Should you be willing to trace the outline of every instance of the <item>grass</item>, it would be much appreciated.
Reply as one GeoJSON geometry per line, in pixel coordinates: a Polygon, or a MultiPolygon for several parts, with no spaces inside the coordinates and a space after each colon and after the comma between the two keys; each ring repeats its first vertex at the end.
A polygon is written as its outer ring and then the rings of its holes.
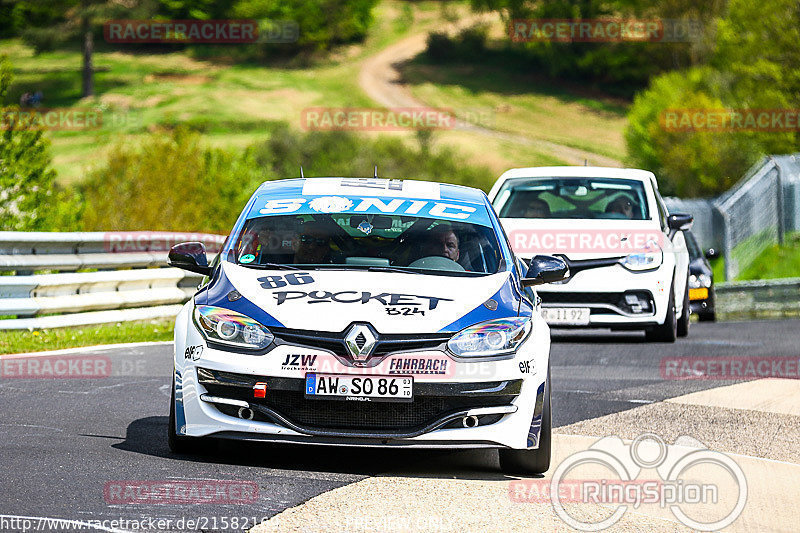
{"type": "MultiPolygon", "coordinates": [[[[94,58],[95,67],[102,71],[95,75],[96,98],[80,99],[80,51],[76,49],[48,52],[37,55],[18,40],[0,41],[0,51],[9,56],[15,68],[15,80],[4,103],[17,103],[22,92],[41,90],[45,96],[44,107],[101,107],[104,111],[102,128],[85,131],[51,131],[49,135],[53,143],[54,164],[63,185],[79,181],[112,142],[132,141],[150,131],[172,127],[180,123],[190,123],[205,133],[209,144],[239,148],[265,138],[264,126],[267,121],[283,120],[300,129],[302,109],[313,106],[368,106],[373,104],[358,88],[358,70],[363,59],[412,31],[423,31],[436,25],[442,15],[432,1],[409,4],[395,0],[385,0],[376,7],[374,25],[365,43],[340,48],[333,55],[304,66],[299,65],[267,66],[255,63],[222,64],[192,58],[184,51],[164,53],[129,53],[121,44],[116,50],[100,42],[94,58]]],[[[465,3],[455,6],[462,15],[468,11],[465,3]]]]}
{"type": "Polygon", "coordinates": [[[3,331],[0,335],[0,354],[23,353],[107,344],[150,341],[169,341],[173,339],[174,320],[156,320],[99,325],[28,331],[3,331]]]}
{"type": "Polygon", "coordinates": [[[737,280],[755,280],[785,278],[796,277],[800,276],[800,232],[785,235],[784,245],[770,245],[761,252],[752,264],[743,270],[738,276],[737,280]]]}
{"type": "Polygon", "coordinates": [[[485,21],[489,37],[488,49],[465,62],[456,60],[445,63],[431,63],[426,56],[419,56],[402,68],[404,81],[411,84],[414,96],[429,105],[463,110],[478,109],[490,114],[491,129],[535,139],[553,142],[623,161],[627,153],[623,134],[629,102],[617,98],[613,98],[575,84],[556,83],[529,69],[518,56],[504,52],[507,43],[506,26],[496,17],[485,21]]]}
{"type": "MultiPolygon", "coordinates": [[[[471,12],[463,0],[444,4],[430,0],[411,3],[395,0],[382,0],[374,10],[374,22],[366,42],[342,47],[328,55],[279,65],[199,59],[184,51],[154,53],[97,43],[94,64],[100,71],[95,75],[96,98],[80,99],[81,54],[77,47],[38,54],[18,40],[0,40],[0,52],[9,56],[15,68],[15,80],[4,103],[17,103],[22,92],[40,90],[44,93],[44,107],[99,107],[104,110],[102,127],[95,130],[48,132],[59,183],[67,185],[79,182],[88,171],[104,160],[105,151],[116,142],[132,142],[149,133],[186,123],[203,132],[209,145],[239,149],[266,139],[268,122],[284,120],[300,130],[302,109],[315,106],[362,107],[375,105],[358,87],[358,74],[363,60],[407,35],[429,31],[471,12]]],[[[416,95],[428,104],[454,108],[479,108],[493,111],[493,129],[556,142],[615,157],[621,157],[624,109],[599,99],[582,97],[542,84],[530,84],[528,78],[490,69],[472,72],[459,67],[433,68],[417,65],[407,72],[416,95]]],[[[435,142],[459,149],[470,164],[488,166],[496,175],[511,166],[563,164],[562,159],[543,148],[481,136],[461,131],[437,131],[435,142]]],[[[416,142],[412,132],[396,132],[408,142],[416,142]]]]}

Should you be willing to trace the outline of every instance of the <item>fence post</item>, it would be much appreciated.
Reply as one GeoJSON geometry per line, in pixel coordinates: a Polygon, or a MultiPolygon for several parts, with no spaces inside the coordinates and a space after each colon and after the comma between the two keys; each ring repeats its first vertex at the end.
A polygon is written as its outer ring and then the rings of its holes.
{"type": "Polygon", "coordinates": [[[777,190],[776,194],[778,219],[777,222],[778,244],[783,245],[784,244],[785,230],[785,221],[784,216],[785,210],[783,184],[783,174],[781,168],[774,159],[773,156],[769,156],[770,160],[774,166],[777,172],[777,190]]]}
{"type": "Polygon", "coordinates": [[[719,211],[721,215],[723,223],[723,251],[724,265],[725,281],[731,281],[735,278],[734,267],[734,260],[732,252],[732,247],[731,228],[729,215],[727,212],[720,209],[719,211]]]}

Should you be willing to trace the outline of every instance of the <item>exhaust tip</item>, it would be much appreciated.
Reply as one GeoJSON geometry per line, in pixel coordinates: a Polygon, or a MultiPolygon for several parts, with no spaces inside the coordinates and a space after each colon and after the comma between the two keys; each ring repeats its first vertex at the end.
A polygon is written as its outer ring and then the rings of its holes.
{"type": "Polygon", "coordinates": [[[241,407],[240,409],[239,407],[238,414],[239,418],[247,420],[253,420],[254,416],[254,412],[250,409],[245,407],[241,407]]]}
{"type": "Polygon", "coordinates": [[[468,428],[473,428],[478,426],[479,425],[479,421],[477,417],[473,415],[469,415],[471,416],[466,416],[462,419],[462,423],[463,427],[468,428]]]}

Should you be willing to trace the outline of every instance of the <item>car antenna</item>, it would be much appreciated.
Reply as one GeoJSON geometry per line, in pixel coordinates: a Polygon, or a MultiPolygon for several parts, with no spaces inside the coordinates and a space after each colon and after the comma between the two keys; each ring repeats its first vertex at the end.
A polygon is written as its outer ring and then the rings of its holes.
{"type": "Polygon", "coordinates": [[[300,177],[303,178],[304,178],[304,174],[302,164],[300,167],[300,177]]]}
{"type": "Polygon", "coordinates": [[[378,176],[377,169],[377,165],[375,165],[374,168],[374,178],[377,178],[378,176]]]}

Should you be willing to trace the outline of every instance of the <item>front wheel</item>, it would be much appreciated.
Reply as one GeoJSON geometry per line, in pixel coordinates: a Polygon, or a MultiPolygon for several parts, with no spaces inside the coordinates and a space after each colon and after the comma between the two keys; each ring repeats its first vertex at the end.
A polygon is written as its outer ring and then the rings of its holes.
{"type": "Polygon", "coordinates": [[[498,450],[500,468],[505,474],[518,475],[543,474],[549,469],[551,458],[551,431],[552,425],[550,391],[550,372],[548,368],[543,404],[542,423],[538,448],[529,450],[503,449],[498,450]]]}
{"type": "Polygon", "coordinates": [[[677,337],[688,337],[690,326],[690,316],[691,312],[689,296],[689,288],[687,283],[683,300],[683,310],[677,324],[677,337]]]}
{"type": "Polygon", "coordinates": [[[173,380],[168,423],[168,445],[170,450],[176,454],[189,454],[202,451],[204,442],[201,438],[181,436],[177,434],[176,423],[175,400],[175,384],[173,380]]]}
{"type": "Polygon", "coordinates": [[[677,321],[674,291],[671,286],[669,294],[668,306],[664,324],[653,327],[645,332],[645,337],[647,341],[674,343],[677,337],[678,319],[677,321]]]}

